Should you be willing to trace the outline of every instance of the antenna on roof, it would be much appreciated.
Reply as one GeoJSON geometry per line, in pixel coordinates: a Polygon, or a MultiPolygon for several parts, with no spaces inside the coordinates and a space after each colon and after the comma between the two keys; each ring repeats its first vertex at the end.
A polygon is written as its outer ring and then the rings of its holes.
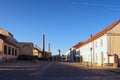
{"type": "Polygon", "coordinates": [[[90,38],[92,38],[92,34],[91,33],[90,38]]]}

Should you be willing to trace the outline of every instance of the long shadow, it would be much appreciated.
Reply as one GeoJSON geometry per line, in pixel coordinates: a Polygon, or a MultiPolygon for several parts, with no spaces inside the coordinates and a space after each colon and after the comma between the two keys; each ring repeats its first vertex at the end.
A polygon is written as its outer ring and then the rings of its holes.
{"type": "Polygon", "coordinates": [[[5,80],[3,79],[8,80],[19,80],[17,79],[21,80],[25,78],[30,78],[31,77],[32,78],[33,77],[32,73],[34,73],[38,70],[41,65],[36,63],[13,63],[15,64],[11,63],[13,64],[5,64],[0,66],[0,80],[5,80]]]}
{"type": "Polygon", "coordinates": [[[101,71],[100,70],[88,69],[81,67],[76,63],[64,63],[58,62],[56,63],[52,63],[52,64],[47,70],[45,74],[43,74],[43,76],[48,77],[71,77],[72,76],[77,77],[80,76],[78,77],[83,76],[106,76],[106,73],[104,73],[101,71]]]}

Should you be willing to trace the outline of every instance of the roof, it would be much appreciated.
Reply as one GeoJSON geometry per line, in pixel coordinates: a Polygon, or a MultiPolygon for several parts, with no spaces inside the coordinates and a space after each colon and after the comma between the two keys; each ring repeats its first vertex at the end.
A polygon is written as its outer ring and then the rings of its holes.
{"type": "Polygon", "coordinates": [[[0,38],[12,45],[13,45],[17,47],[19,47],[18,43],[13,37],[6,35],[0,34],[0,38]]]}
{"type": "Polygon", "coordinates": [[[5,30],[1,28],[0,29],[0,34],[7,35],[8,35],[12,37],[14,37],[11,33],[6,30],[5,30]]]}
{"type": "Polygon", "coordinates": [[[106,28],[95,35],[90,37],[89,39],[84,42],[81,43],[81,42],[77,44],[74,46],[72,47],[75,47],[77,49],[83,46],[84,45],[89,43],[98,38],[102,36],[106,33],[113,28],[118,24],[120,23],[120,20],[119,20],[115,22],[106,28]]]}
{"type": "Polygon", "coordinates": [[[80,42],[78,43],[74,46],[72,47],[77,48],[78,48],[83,45],[84,42],[80,42]]]}
{"type": "Polygon", "coordinates": [[[6,37],[4,35],[0,34],[0,39],[6,39],[6,37]]]}
{"type": "Polygon", "coordinates": [[[32,48],[40,52],[41,53],[43,52],[38,49],[39,48],[34,47],[32,48]]]}

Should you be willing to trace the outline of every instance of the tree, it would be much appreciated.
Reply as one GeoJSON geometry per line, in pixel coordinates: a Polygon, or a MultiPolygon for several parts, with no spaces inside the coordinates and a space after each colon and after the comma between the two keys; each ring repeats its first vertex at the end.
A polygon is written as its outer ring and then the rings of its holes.
{"type": "Polygon", "coordinates": [[[60,56],[60,54],[61,52],[59,48],[58,50],[58,58],[59,62],[61,57],[60,56]]]}

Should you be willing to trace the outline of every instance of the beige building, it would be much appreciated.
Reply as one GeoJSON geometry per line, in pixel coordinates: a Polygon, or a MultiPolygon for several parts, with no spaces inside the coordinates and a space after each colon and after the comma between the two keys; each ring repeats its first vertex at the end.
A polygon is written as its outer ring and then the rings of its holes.
{"type": "Polygon", "coordinates": [[[5,60],[11,60],[16,59],[19,53],[19,47],[18,43],[10,32],[6,31],[7,30],[0,29],[0,61],[5,60]]]}
{"type": "Polygon", "coordinates": [[[18,59],[16,58],[20,55],[28,55],[33,56],[34,55],[33,52],[34,46],[33,48],[33,43],[31,42],[19,42],[15,39],[11,33],[3,29],[0,29],[0,61],[13,60],[18,59]]]}
{"type": "Polygon", "coordinates": [[[11,33],[3,29],[0,29],[0,61],[13,60],[17,59],[19,55],[25,55],[34,56],[38,56],[40,58],[44,58],[44,56],[48,59],[51,57],[52,53],[51,54],[50,49],[47,53],[46,51],[44,52],[39,50],[39,49],[33,46],[35,45],[31,42],[19,42],[15,39],[11,33]],[[44,54],[46,55],[43,55],[44,54]]]}
{"type": "Polygon", "coordinates": [[[42,58],[42,50],[41,52],[38,48],[34,47],[33,50],[33,56],[37,56],[38,58],[42,58]]]}
{"type": "Polygon", "coordinates": [[[33,52],[34,46],[32,42],[19,42],[20,50],[19,55],[28,55],[33,56],[33,52]]]}
{"type": "Polygon", "coordinates": [[[37,56],[39,58],[43,59],[44,57],[45,56],[45,57],[48,61],[52,55],[52,53],[50,52],[46,52],[46,51],[43,53],[43,51],[40,51],[38,48],[34,47],[33,50],[33,56],[37,56]],[[44,55],[42,54],[45,54],[46,55],[44,55]]]}

